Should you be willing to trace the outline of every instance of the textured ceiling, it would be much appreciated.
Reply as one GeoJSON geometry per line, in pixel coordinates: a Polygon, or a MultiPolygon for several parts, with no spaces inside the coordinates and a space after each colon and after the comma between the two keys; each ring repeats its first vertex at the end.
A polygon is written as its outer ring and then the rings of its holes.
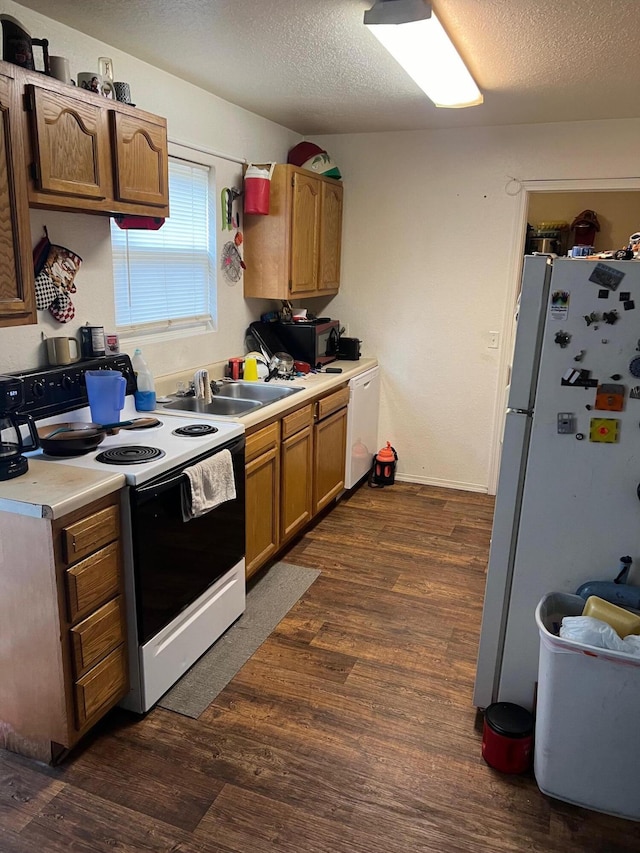
{"type": "Polygon", "coordinates": [[[71,0],[21,0],[23,5],[90,35],[302,134],[359,132],[635,117],[640,115],[635,87],[640,79],[640,51],[638,47],[640,0],[433,0],[433,5],[484,93],[484,105],[462,110],[436,109],[363,25],[363,11],[373,6],[373,0],[112,0],[100,3],[71,0]]]}

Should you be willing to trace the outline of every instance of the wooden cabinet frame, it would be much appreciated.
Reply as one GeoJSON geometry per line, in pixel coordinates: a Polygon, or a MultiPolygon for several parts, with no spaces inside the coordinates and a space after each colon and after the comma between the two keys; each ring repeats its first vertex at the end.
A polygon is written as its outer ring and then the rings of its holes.
{"type": "Polygon", "coordinates": [[[0,691],[0,746],[48,762],[73,745],[128,691],[128,667],[121,550],[118,524],[109,526],[104,520],[119,518],[120,496],[117,492],[55,521],[0,512],[0,530],[4,555],[2,577],[3,594],[0,598],[0,623],[12,653],[4,657],[0,691]],[[100,550],[106,551],[104,566],[111,566],[112,580],[104,584],[100,572],[93,570],[92,561],[100,563],[100,550]],[[77,536],[82,548],[74,554],[69,553],[68,543],[77,536]],[[83,600],[84,607],[73,606],[83,600]]]}
{"type": "Polygon", "coordinates": [[[270,188],[270,215],[245,215],[244,259],[247,265],[244,275],[244,296],[277,299],[305,298],[338,293],[340,276],[343,188],[340,182],[288,164],[277,164],[273,172],[270,188]]]}
{"type": "Polygon", "coordinates": [[[15,66],[0,62],[0,327],[32,324],[37,323],[26,173],[23,162],[25,143],[21,101],[21,87],[16,78],[15,66]]]}
{"type": "Polygon", "coordinates": [[[346,439],[346,423],[349,388],[345,386],[314,401],[309,401],[266,426],[259,428],[247,436],[245,473],[247,522],[246,549],[246,577],[251,577],[295,536],[303,531],[317,513],[326,508],[341,492],[344,486],[346,439]]]}
{"type": "Polygon", "coordinates": [[[28,140],[27,155],[28,195],[30,207],[107,214],[126,214],[159,217],[169,216],[168,181],[168,147],[166,119],[84,90],[72,87],[38,73],[19,69],[19,81],[25,90],[24,136],[28,140]]]}

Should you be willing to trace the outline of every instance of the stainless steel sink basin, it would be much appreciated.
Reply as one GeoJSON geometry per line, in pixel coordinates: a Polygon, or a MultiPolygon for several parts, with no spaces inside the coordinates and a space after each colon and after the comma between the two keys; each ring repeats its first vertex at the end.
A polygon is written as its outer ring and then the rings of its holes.
{"type": "Polygon", "coordinates": [[[297,387],[288,387],[276,386],[263,383],[235,381],[229,382],[218,383],[214,399],[227,398],[254,400],[258,401],[263,404],[274,402],[289,396],[304,389],[297,387]]]}
{"type": "Polygon", "coordinates": [[[222,397],[216,395],[210,404],[203,400],[192,397],[180,397],[169,403],[165,403],[163,407],[167,409],[186,411],[203,414],[226,416],[240,415],[261,407],[262,403],[258,401],[245,399],[236,399],[228,397],[222,397]]]}
{"type": "Polygon", "coordinates": [[[297,387],[288,387],[276,386],[260,383],[236,381],[218,383],[218,390],[214,395],[211,403],[207,403],[192,396],[176,397],[170,402],[164,404],[164,408],[204,414],[224,416],[237,416],[265,406],[289,396],[304,389],[297,387]]]}

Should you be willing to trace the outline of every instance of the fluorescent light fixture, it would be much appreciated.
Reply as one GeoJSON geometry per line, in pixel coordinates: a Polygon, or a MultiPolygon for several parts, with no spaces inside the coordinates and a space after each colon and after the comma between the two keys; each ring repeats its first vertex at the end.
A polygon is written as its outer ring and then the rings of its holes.
{"type": "Polygon", "coordinates": [[[372,8],[364,13],[364,23],[389,52],[433,102],[437,107],[459,108],[477,105],[483,103],[483,97],[470,74],[431,7],[425,0],[377,0],[372,8]]]}

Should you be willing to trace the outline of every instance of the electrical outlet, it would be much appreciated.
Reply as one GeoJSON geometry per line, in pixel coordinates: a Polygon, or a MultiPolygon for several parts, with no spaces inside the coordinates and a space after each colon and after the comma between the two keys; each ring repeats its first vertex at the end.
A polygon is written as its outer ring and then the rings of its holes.
{"type": "Polygon", "coordinates": [[[488,337],[488,348],[492,348],[495,349],[499,348],[499,344],[500,334],[498,331],[490,331],[488,337]]]}

